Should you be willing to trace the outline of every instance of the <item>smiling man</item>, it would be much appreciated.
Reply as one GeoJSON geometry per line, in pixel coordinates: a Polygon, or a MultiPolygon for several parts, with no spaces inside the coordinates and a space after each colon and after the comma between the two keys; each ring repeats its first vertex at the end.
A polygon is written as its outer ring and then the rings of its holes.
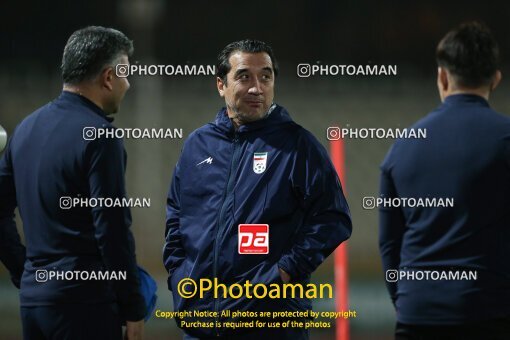
{"type": "MultiPolygon", "coordinates": [[[[223,66],[227,71],[230,66],[230,70],[235,70],[232,75],[231,86],[228,86],[228,79],[227,74],[223,74],[217,78],[217,85],[219,93],[225,100],[227,109],[227,113],[235,128],[247,123],[253,122],[262,119],[269,111],[274,95],[274,77],[276,73],[273,69],[271,56],[266,53],[249,53],[240,51],[236,51],[230,54],[229,64],[223,66]]],[[[225,60],[227,55],[219,57],[225,60]]],[[[225,54],[227,54],[230,49],[228,49],[225,54]]]]}
{"type": "Polygon", "coordinates": [[[216,280],[226,286],[250,284],[280,285],[286,282],[305,285],[310,282],[310,275],[339,244],[349,238],[352,229],[348,206],[343,194],[341,184],[324,148],[308,131],[293,122],[286,110],[273,102],[275,78],[278,70],[272,50],[266,43],[254,40],[244,40],[229,44],[218,56],[217,73],[217,90],[227,105],[217,113],[215,120],[193,132],[185,142],[180,159],[175,169],[167,201],[166,243],[164,249],[164,263],[169,275],[169,288],[173,293],[175,311],[211,311],[210,315],[197,320],[188,318],[184,321],[200,321],[205,327],[191,328],[177,319],[178,325],[183,328],[187,339],[208,338],[224,339],[228,338],[257,339],[261,337],[284,339],[308,339],[308,330],[296,328],[229,328],[223,326],[234,321],[249,321],[254,319],[231,318],[227,311],[271,312],[276,311],[300,312],[311,309],[311,301],[306,298],[257,298],[245,293],[238,298],[212,295],[212,291],[205,292],[203,297],[184,298],[181,294],[185,284],[179,284],[183,278],[216,280]]]}

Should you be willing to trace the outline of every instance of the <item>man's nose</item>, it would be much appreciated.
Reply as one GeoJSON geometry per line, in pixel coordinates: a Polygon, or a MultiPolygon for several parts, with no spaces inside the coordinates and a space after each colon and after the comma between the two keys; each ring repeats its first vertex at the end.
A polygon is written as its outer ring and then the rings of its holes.
{"type": "Polygon", "coordinates": [[[262,94],[262,89],[260,81],[257,79],[255,79],[251,85],[248,91],[248,93],[253,94],[257,94],[255,95],[262,94]]]}

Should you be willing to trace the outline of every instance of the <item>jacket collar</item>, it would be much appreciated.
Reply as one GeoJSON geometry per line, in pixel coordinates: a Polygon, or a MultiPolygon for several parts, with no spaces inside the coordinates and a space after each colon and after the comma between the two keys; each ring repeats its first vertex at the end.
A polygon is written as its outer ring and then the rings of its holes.
{"type": "Polygon", "coordinates": [[[83,105],[87,107],[108,121],[112,123],[114,119],[112,117],[108,117],[106,113],[97,105],[87,98],[79,94],[73,92],[67,91],[63,91],[60,95],[57,100],[62,101],[83,105]]]}
{"type": "Polygon", "coordinates": [[[489,105],[488,101],[484,98],[480,96],[472,94],[454,94],[456,95],[451,95],[445,98],[444,100],[444,104],[447,105],[451,105],[474,104],[489,107],[489,105]]]}
{"type": "MultiPolygon", "coordinates": [[[[259,120],[241,125],[237,131],[240,134],[251,131],[273,127],[283,124],[294,123],[286,109],[279,105],[273,104],[268,111],[265,117],[259,120]]],[[[227,113],[226,107],[222,107],[219,111],[213,124],[223,132],[227,134],[233,134],[236,132],[233,124],[227,113]]]]}

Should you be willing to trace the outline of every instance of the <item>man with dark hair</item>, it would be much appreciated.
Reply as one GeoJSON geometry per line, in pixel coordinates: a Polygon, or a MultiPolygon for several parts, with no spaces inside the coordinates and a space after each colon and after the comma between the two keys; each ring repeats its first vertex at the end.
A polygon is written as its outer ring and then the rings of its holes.
{"type": "Polygon", "coordinates": [[[130,230],[131,219],[129,207],[80,206],[71,207],[69,198],[90,199],[122,199],[126,196],[124,178],[126,158],[122,140],[114,138],[90,138],[84,134],[87,129],[112,129],[110,114],[117,112],[129,84],[126,78],[116,77],[115,64],[128,64],[128,58],[133,50],[132,42],[122,33],[111,28],[87,27],[73,33],[65,46],[62,64],[64,83],[63,92],[58,98],[26,117],[14,130],[0,164],[0,229],[15,228],[13,218],[15,206],[19,206],[26,242],[26,259],[21,283],[20,300],[24,339],[122,339],[122,322],[126,321],[126,339],[141,339],[146,306],[140,291],[133,236],[130,230]],[[100,278],[104,272],[110,273],[110,280],[100,278]],[[83,271],[92,279],[83,279],[83,271]]]}
{"type": "Polygon", "coordinates": [[[396,339],[508,339],[510,332],[510,235],[510,119],[490,108],[488,101],[490,93],[496,88],[502,76],[498,68],[499,53],[497,43],[488,29],[483,25],[475,22],[464,24],[450,32],[442,39],[437,48],[438,77],[437,84],[442,104],[412,127],[427,130],[427,139],[397,140],[388,153],[381,166],[381,196],[388,199],[410,198],[434,200],[449,199],[454,204],[430,206],[380,206],[380,249],[389,292],[397,312],[396,339]]]}
{"type": "MultiPolygon", "coordinates": [[[[169,275],[168,282],[173,294],[174,308],[179,311],[202,310],[214,313],[198,320],[213,327],[189,327],[177,320],[187,339],[214,337],[218,339],[308,339],[308,330],[301,328],[231,328],[222,326],[225,322],[248,321],[256,319],[254,314],[247,318],[226,315],[225,311],[248,311],[254,313],[278,311],[292,313],[311,309],[311,301],[307,298],[277,298],[248,296],[246,292],[239,298],[228,296],[214,296],[211,291],[204,292],[203,298],[186,298],[182,293],[181,279],[212,279],[226,286],[251,284],[278,285],[288,282],[306,287],[312,273],[339,244],[349,238],[352,229],[349,211],[339,180],[324,148],[309,132],[292,121],[287,111],[282,107],[273,103],[276,62],[270,46],[260,41],[245,40],[229,44],[218,56],[217,90],[227,105],[217,113],[215,121],[195,130],[185,142],[180,159],[175,169],[167,201],[167,218],[165,232],[164,263],[169,275]]],[[[262,322],[281,321],[262,318],[262,322]]],[[[195,321],[193,317],[183,321],[195,321]]]]}
{"type": "Polygon", "coordinates": [[[499,56],[499,50],[498,45],[491,33],[484,25],[476,22],[468,24],[464,24],[457,29],[450,32],[442,39],[438,45],[436,53],[436,59],[441,72],[441,77],[446,77],[446,70],[454,80],[455,86],[470,89],[484,87],[490,87],[494,81],[496,86],[499,81],[501,76],[498,70],[499,56]]]}
{"type": "Polygon", "coordinates": [[[275,59],[274,54],[271,47],[265,43],[261,41],[253,40],[241,40],[229,44],[222,50],[218,56],[218,59],[216,67],[216,77],[221,79],[224,84],[227,84],[227,75],[230,71],[232,66],[230,63],[229,59],[233,52],[240,51],[248,53],[266,53],[269,57],[271,61],[275,78],[278,74],[279,70],[275,59]]]}

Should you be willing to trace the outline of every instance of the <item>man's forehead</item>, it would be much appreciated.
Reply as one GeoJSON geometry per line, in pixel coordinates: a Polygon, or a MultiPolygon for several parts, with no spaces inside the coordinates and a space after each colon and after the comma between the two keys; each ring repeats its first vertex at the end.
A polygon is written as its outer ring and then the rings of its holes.
{"type": "Polygon", "coordinates": [[[263,52],[252,53],[248,52],[237,51],[232,53],[229,59],[229,62],[231,66],[231,70],[235,71],[238,69],[259,69],[269,68],[273,69],[272,61],[270,57],[267,53],[263,52]]]}

